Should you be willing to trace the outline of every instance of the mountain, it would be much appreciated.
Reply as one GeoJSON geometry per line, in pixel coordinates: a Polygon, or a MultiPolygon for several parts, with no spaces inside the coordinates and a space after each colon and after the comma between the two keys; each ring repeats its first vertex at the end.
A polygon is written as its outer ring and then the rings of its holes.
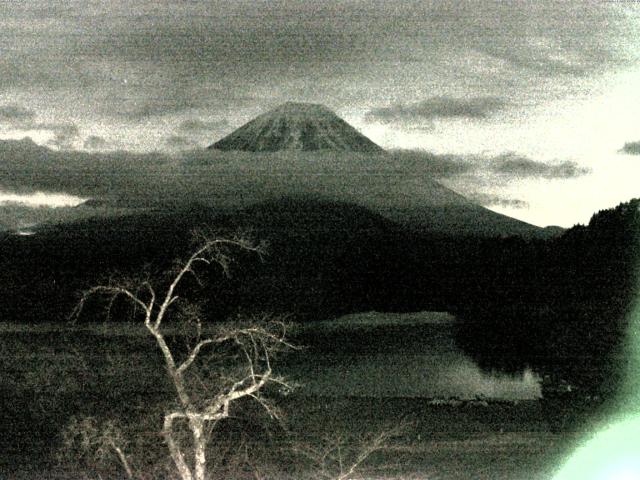
{"type": "MultiPolygon", "coordinates": [[[[424,165],[415,159],[397,159],[360,133],[324,105],[288,102],[259,116],[209,147],[209,151],[235,151],[230,158],[219,157],[213,162],[207,158],[199,159],[223,169],[226,185],[215,193],[219,202],[228,196],[222,193],[233,186],[233,175],[228,167],[240,162],[245,178],[242,197],[253,196],[257,202],[289,195],[331,201],[356,203],[414,230],[456,235],[491,237],[515,235],[536,238],[549,238],[558,234],[557,230],[548,230],[496,213],[477,204],[444,186],[424,172],[424,165]],[[251,157],[256,153],[261,153],[260,157],[251,157]]],[[[239,196],[237,190],[232,193],[234,199],[239,196]]]]}
{"type": "Polygon", "coordinates": [[[64,193],[91,199],[77,208],[34,209],[19,205],[0,207],[0,230],[19,230],[26,224],[62,223],[92,216],[110,216],[151,209],[176,209],[195,202],[219,210],[233,211],[259,203],[288,197],[316,201],[353,203],[415,231],[460,236],[500,237],[517,235],[533,238],[549,238],[559,233],[556,229],[546,230],[491,211],[465,198],[436,181],[425,167],[423,156],[406,156],[385,152],[322,105],[287,103],[259,117],[214,145],[212,149],[190,152],[179,158],[158,154],[63,152],[37,146],[31,141],[0,141],[0,185],[10,191],[35,191],[64,193]],[[252,151],[225,151],[218,148],[244,148],[252,151]]]}
{"type": "Polygon", "coordinates": [[[226,137],[213,144],[208,148],[226,151],[272,152],[285,150],[308,151],[326,150],[374,153],[384,153],[383,149],[367,138],[325,106],[317,104],[288,102],[255,118],[226,137]]]}

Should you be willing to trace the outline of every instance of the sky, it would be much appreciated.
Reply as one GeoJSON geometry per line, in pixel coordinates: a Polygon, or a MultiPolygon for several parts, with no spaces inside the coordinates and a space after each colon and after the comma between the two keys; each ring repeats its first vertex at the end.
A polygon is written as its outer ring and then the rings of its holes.
{"type": "MultiPolygon", "coordinates": [[[[325,104],[385,149],[410,149],[443,184],[492,209],[538,225],[586,223],[594,212],[640,195],[636,180],[640,173],[640,5],[630,1],[404,1],[217,1],[31,0],[27,2],[0,2],[0,140],[28,138],[49,149],[174,154],[209,145],[260,113],[288,100],[325,104]]],[[[21,199],[0,180],[0,204],[21,199]]],[[[63,205],[69,198],[56,197],[63,205]]],[[[45,192],[62,196],[69,192],[45,192]]]]}

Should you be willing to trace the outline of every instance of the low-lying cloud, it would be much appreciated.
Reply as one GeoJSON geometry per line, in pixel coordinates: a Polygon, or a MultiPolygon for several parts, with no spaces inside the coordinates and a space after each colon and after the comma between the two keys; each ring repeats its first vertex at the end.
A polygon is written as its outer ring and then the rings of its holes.
{"type": "Polygon", "coordinates": [[[369,121],[387,123],[397,122],[402,123],[417,123],[437,119],[456,118],[485,119],[495,112],[504,108],[508,103],[501,97],[487,96],[464,98],[438,96],[410,104],[399,104],[371,109],[364,117],[369,121]]]}
{"type": "Polygon", "coordinates": [[[83,148],[89,150],[98,150],[106,148],[108,145],[108,141],[104,138],[100,136],[96,135],[90,135],[84,140],[83,144],[83,148]]]}
{"type": "Polygon", "coordinates": [[[165,138],[164,142],[166,146],[172,149],[188,149],[196,147],[197,143],[191,139],[187,137],[179,135],[171,135],[165,138]]]}
{"type": "Polygon", "coordinates": [[[511,152],[507,152],[490,159],[488,166],[491,171],[497,174],[520,178],[527,178],[568,179],[582,176],[588,174],[591,170],[572,161],[565,161],[553,163],[547,163],[533,160],[525,156],[519,155],[511,152]]]}
{"type": "Polygon", "coordinates": [[[635,141],[633,142],[629,142],[625,143],[625,144],[621,150],[624,153],[632,155],[640,155],[640,141],[635,141]]]}
{"type": "MultiPolygon", "coordinates": [[[[53,192],[83,199],[95,199],[106,210],[160,208],[187,203],[196,203],[222,209],[243,207],[284,196],[317,196],[329,200],[351,202],[382,212],[431,206],[459,205],[467,201],[456,192],[483,205],[510,208],[526,208],[526,201],[502,195],[497,189],[518,178],[564,179],[583,174],[586,170],[569,162],[546,164],[512,154],[491,157],[479,156],[437,155],[429,152],[399,151],[376,155],[345,152],[277,152],[270,154],[258,154],[200,149],[182,150],[178,153],[135,153],[123,151],[97,152],[71,150],[63,151],[38,145],[29,139],[0,141],[0,190],[14,196],[5,198],[5,204],[38,206],[38,192],[53,192]]],[[[182,146],[183,140],[174,139],[182,146]]],[[[60,201],[49,197],[44,200],[60,201]]]]}
{"type": "Polygon", "coordinates": [[[534,160],[528,157],[511,152],[507,152],[497,155],[469,155],[439,154],[418,150],[396,150],[389,154],[397,164],[409,164],[413,170],[425,173],[465,196],[469,200],[486,207],[499,207],[513,209],[529,209],[529,202],[496,192],[496,186],[504,187],[515,181],[524,180],[567,180],[589,174],[590,170],[572,161],[567,160],[548,163],[534,160]]]}
{"type": "Polygon", "coordinates": [[[392,157],[401,162],[410,162],[420,169],[439,179],[444,179],[465,176],[485,175],[490,174],[501,177],[503,180],[531,178],[556,179],[569,179],[579,177],[590,173],[590,169],[568,160],[550,163],[538,161],[513,152],[506,152],[495,156],[478,155],[435,154],[427,151],[417,150],[399,150],[391,152],[392,157]]]}
{"type": "Polygon", "coordinates": [[[0,190],[0,206],[11,205],[19,205],[36,208],[41,207],[57,208],[72,207],[79,205],[85,201],[86,199],[62,193],[55,193],[39,191],[25,194],[8,192],[0,190]]]}
{"type": "Polygon", "coordinates": [[[394,150],[389,153],[391,157],[396,162],[400,164],[411,164],[417,170],[426,173],[438,179],[454,177],[469,173],[474,171],[478,168],[472,161],[462,156],[450,154],[436,154],[422,150],[394,150]]]}
{"type": "Polygon", "coordinates": [[[80,136],[80,130],[76,125],[69,123],[63,123],[59,124],[55,123],[44,123],[42,124],[37,124],[31,129],[40,130],[44,130],[52,132],[54,136],[48,143],[50,145],[60,149],[67,149],[72,148],[76,140],[78,140],[80,136]]]}
{"type": "Polygon", "coordinates": [[[184,132],[195,133],[200,133],[214,131],[229,127],[229,123],[228,120],[224,119],[208,121],[195,118],[185,120],[179,125],[179,129],[184,132]]]}
{"type": "Polygon", "coordinates": [[[0,122],[12,124],[33,121],[36,117],[36,113],[34,110],[15,104],[6,104],[4,105],[0,105],[0,122]]]}
{"type": "Polygon", "coordinates": [[[74,144],[80,137],[80,130],[77,125],[70,122],[43,122],[38,120],[38,115],[35,110],[16,104],[5,104],[0,107],[0,123],[6,123],[11,130],[22,132],[29,132],[33,131],[48,132],[53,136],[48,142],[48,145],[60,149],[65,149],[72,148],[74,144]]]}
{"type": "Polygon", "coordinates": [[[480,205],[487,207],[501,207],[519,209],[529,208],[529,203],[522,200],[491,193],[477,192],[466,195],[469,199],[480,205]]]}
{"type": "MultiPolygon", "coordinates": [[[[28,139],[20,141],[0,141],[0,189],[25,195],[37,191],[61,192],[102,201],[113,207],[138,208],[186,202],[226,207],[247,206],[257,202],[290,195],[318,195],[326,199],[363,203],[367,206],[412,207],[460,202],[459,196],[436,182],[431,174],[420,167],[420,160],[400,159],[393,156],[334,152],[276,152],[272,154],[254,154],[246,152],[224,152],[199,148],[173,153],[135,153],[122,151],[94,152],[73,150],[62,151],[40,146],[28,139]]],[[[186,140],[176,138],[171,140],[183,145],[186,140]]]]}

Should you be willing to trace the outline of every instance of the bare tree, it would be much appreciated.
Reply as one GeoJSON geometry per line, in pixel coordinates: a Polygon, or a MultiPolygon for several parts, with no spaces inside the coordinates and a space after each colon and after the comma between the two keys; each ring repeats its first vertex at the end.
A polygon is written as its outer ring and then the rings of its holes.
{"type": "Polygon", "coordinates": [[[363,465],[374,453],[388,448],[390,440],[407,431],[408,424],[402,423],[392,428],[386,429],[374,435],[368,435],[358,440],[345,438],[338,436],[327,436],[319,445],[315,445],[299,443],[293,447],[297,454],[310,461],[311,467],[314,471],[314,478],[330,480],[350,480],[359,478],[363,465]]]}
{"type": "Polygon", "coordinates": [[[93,416],[81,418],[73,418],[66,427],[62,434],[63,448],[59,460],[63,461],[72,456],[77,460],[81,460],[88,469],[97,470],[105,467],[108,469],[114,462],[120,466],[126,474],[127,479],[134,479],[133,469],[129,459],[125,452],[127,441],[120,426],[113,420],[101,422],[93,416]]]}
{"type": "MultiPolygon", "coordinates": [[[[137,282],[116,282],[94,287],[85,292],[73,315],[76,319],[89,298],[96,295],[107,296],[110,310],[118,296],[124,298],[135,307],[134,313],[139,316],[161,352],[165,368],[177,401],[175,406],[164,413],[162,434],[173,464],[181,480],[205,480],[207,476],[207,446],[212,430],[217,423],[229,417],[231,405],[243,398],[254,399],[271,417],[278,418],[279,412],[264,396],[263,391],[268,384],[275,384],[286,390],[291,386],[272,372],[272,356],[280,350],[293,347],[286,339],[287,327],[280,319],[268,317],[254,318],[250,322],[212,327],[204,326],[198,306],[182,299],[178,294],[181,286],[188,275],[199,281],[196,270],[198,266],[218,265],[227,275],[231,258],[229,252],[231,248],[262,254],[264,248],[241,237],[230,239],[204,239],[201,244],[186,261],[179,263],[162,289],[156,289],[148,279],[137,282]],[[191,332],[186,348],[178,348],[167,339],[172,331],[169,317],[179,317],[183,327],[191,332]],[[221,366],[230,355],[235,355],[232,372],[221,366]],[[185,440],[180,429],[189,431],[190,440],[185,440]]],[[[119,446],[111,446],[129,477],[134,475],[126,456],[119,446]]],[[[108,436],[96,434],[102,443],[109,447],[108,436]]]]}

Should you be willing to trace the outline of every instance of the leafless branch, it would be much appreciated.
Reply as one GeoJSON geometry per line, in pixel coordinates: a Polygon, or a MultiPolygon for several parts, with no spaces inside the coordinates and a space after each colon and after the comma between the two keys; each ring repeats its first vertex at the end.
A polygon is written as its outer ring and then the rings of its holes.
{"type": "MultiPolygon", "coordinates": [[[[165,414],[162,432],[172,460],[182,480],[204,480],[206,475],[206,457],[205,450],[211,425],[229,416],[230,405],[239,399],[247,397],[257,401],[270,416],[278,418],[278,411],[260,395],[260,391],[270,382],[291,388],[283,379],[273,376],[271,358],[279,350],[295,347],[286,340],[287,325],[282,321],[264,317],[257,323],[219,328],[217,333],[204,338],[198,309],[187,302],[179,303],[188,321],[194,321],[196,330],[196,341],[187,348],[186,356],[180,354],[182,361],[178,362],[165,336],[166,329],[162,327],[171,307],[179,300],[178,291],[182,282],[187,275],[193,276],[196,282],[201,283],[195,268],[199,263],[208,266],[216,263],[228,276],[231,257],[226,248],[233,247],[263,255],[264,245],[255,245],[242,235],[231,239],[206,239],[185,262],[178,264],[164,290],[156,291],[148,279],[138,283],[134,287],[110,282],[106,285],[93,287],[85,292],[71,316],[75,321],[80,315],[89,297],[96,295],[109,296],[109,311],[117,297],[123,296],[144,312],[144,325],[154,338],[163,356],[166,370],[175,390],[179,406],[165,414]],[[192,381],[188,381],[187,372],[201,357],[204,349],[210,350],[212,355],[228,356],[233,346],[244,359],[243,373],[230,377],[220,385],[218,392],[213,398],[203,399],[198,398],[192,381]],[[187,425],[192,437],[190,455],[185,455],[174,430],[174,423],[179,420],[181,425],[187,425]]],[[[126,469],[126,458],[122,450],[116,451],[126,469]]],[[[198,377],[201,386],[204,382],[198,377]]]]}
{"type": "Polygon", "coordinates": [[[319,446],[300,444],[295,445],[294,451],[311,462],[319,477],[329,480],[347,480],[352,479],[371,455],[375,452],[387,448],[389,441],[406,429],[406,425],[402,424],[391,429],[385,430],[371,437],[352,442],[348,442],[339,436],[329,437],[319,446]]]}
{"type": "Polygon", "coordinates": [[[210,344],[214,343],[216,341],[213,339],[204,339],[206,340],[199,341],[191,351],[188,357],[184,361],[177,369],[177,373],[181,374],[193,363],[203,347],[210,344]]]}

